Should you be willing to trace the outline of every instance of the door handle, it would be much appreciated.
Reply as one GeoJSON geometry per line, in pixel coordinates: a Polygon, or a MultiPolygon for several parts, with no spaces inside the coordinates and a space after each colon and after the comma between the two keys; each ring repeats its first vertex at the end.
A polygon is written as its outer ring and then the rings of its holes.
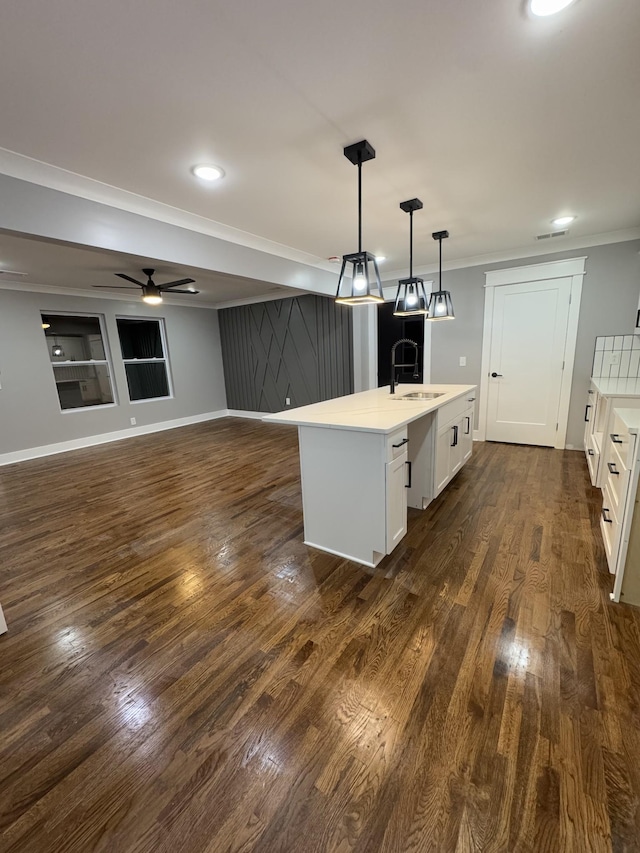
{"type": "Polygon", "coordinates": [[[594,450],[590,448],[588,450],[588,455],[590,456],[594,456],[595,454],[594,450]]]}
{"type": "Polygon", "coordinates": [[[607,523],[613,523],[613,520],[607,517],[606,513],[608,513],[610,509],[602,507],[602,514],[603,520],[607,523]]]}
{"type": "Polygon", "coordinates": [[[592,407],[591,404],[587,404],[585,408],[585,413],[584,420],[585,422],[589,422],[589,411],[592,407]]]}
{"type": "Polygon", "coordinates": [[[495,378],[500,377],[503,375],[496,372],[492,372],[491,375],[491,377],[495,378]]]}
{"type": "Polygon", "coordinates": [[[610,435],[611,441],[615,444],[623,444],[623,440],[619,438],[619,434],[611,433],[610,435]]]}
{"type": "Polygon", "coordinates": [[[408,482],[405,486],[405,488],[411,488],[412,482],[412,465],[411,461],[406,461],[405,463],[408,467],[408,482]]]}
{"type": "Polygon", "coordinates": [[[607,462],[609,471],[612,475],[618,475],[618,477],[620,473],[616,468],[615,463],[611,462],[607,462]]]}

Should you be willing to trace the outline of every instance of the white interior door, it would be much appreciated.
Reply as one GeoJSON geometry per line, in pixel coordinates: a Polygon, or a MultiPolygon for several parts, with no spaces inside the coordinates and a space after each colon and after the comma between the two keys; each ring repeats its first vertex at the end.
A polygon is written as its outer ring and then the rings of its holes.
{"type": "Polygon", "coordinates": [[[566,344],[572,279],[568,277],[495,287],[492,322],[488,388],[486,439],[495,441],[547,446],[555,446],[566,344]]]}

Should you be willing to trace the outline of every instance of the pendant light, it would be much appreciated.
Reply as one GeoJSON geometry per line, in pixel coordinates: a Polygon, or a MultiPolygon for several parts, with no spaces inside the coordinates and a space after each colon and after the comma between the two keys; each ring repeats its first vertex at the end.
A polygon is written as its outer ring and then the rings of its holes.
{"type": "Polygon", "coordinates": [[[445,230],[432,233],[433,240],[439,240],[439,287],[438,291],[432,292],[430,297],[427,315],[427,319],[431,320],[452,319],[455,317],[450,292],[442,290],[442,240],[449,237],[449,232],[445,230]]]}
{"type": "Polygon", "coordinates": [[[358,167],[358,251],[343,256],[336,297],[336,303],[351,305],[379,303],[385,302],[376,259],[373,254],[362,250],[362,164],[375,158],[375,151],[366,139],[344,148],[344,154],[350,162],[358,167]]]}
{"type": "Polygon", "coordinates": [[[393,316],[409,316],[426,315],[428,308],[428,303],[423,280],[413,276],[413,211],[422,209],[423,204],[419,199],[416,198],[400,203],[401,210],[410,214],[410,243],[409,278],[399,280],[393,316]]]}

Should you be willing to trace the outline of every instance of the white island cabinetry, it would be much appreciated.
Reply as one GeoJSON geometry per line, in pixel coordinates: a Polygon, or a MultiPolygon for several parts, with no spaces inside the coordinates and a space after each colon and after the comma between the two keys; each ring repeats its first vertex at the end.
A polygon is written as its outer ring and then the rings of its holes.
{"type": "Polygon", "coordinates": [[[424,509],[471,455],[475,386],[398,386],[395,396],[386,388],[364,392],[267,416],[263,420],[297,425],[299,437],[305,544],[372,567],[393,550],[407,532],[407,505],[424,509]],[[446,474],[440,483],[439,445],[435,439],[441,428],[447,431],[446,452],[443,445],[446,474]],[[430,400],[409,400],[402,395],[417,391],[439,395],[430,400]]]}

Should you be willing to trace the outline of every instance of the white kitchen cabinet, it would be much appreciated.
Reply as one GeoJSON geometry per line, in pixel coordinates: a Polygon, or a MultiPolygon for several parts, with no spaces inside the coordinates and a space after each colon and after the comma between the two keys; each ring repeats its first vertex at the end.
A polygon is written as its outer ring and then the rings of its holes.
{"type": "Polygon", "coordinates": [[[607,479],[611,445],[608,437],[613,432],[614,412],[616,408],[640,409],[640,379],[612,379],[592,378],[585,406],[584,418],[585,420],[584,447],[592,484],[602,489],[607,479]]]}
{"type": "Polygon", "coordinates": [[[406,451],[391,462],[386,463],[386,553],[389,554],[406,534],[407,530],[407,493],[408,465],[407,454],[406,451]]]}
{"type": "Polygon", "coordinates": [[[424,509],[435,496],[435,473],[438,458],[436,439],[439,423],[447,427],[446,483],[459,470],[471,449],[464,444],[465,425],[473,423],[474,386],[414,386],[397,387],[395,396],[391,396],[388,388],[380,388],[266,416],[265,421],[294,424],[298,426],[305,545],[373,567],[395,548],[407,532],[407,505],[424,509]],[[402,395],[418,389],[434,395],[425,399],[409,399],[402,395]]]}
{"type": "Polygon", "coordinates": [[[458,472],[470,457],[472,452],[475,396],[471,396],[454,402],[438,411],[438,430],[436,439],[434,497],[438,495],[458,472]]]}
{"type": "Polygon", "coordinates": [[[640,409],[615,409],[613,417],[613,429],[607,442],[607,453],[610,458],[607,467],[607,478],[604,486],[601,519],[601,529],[610,572],[615,575],[614,588],[611,596],[613,600],[640,606],[640,495],[638,485],[640,477],[640,409]]]}

